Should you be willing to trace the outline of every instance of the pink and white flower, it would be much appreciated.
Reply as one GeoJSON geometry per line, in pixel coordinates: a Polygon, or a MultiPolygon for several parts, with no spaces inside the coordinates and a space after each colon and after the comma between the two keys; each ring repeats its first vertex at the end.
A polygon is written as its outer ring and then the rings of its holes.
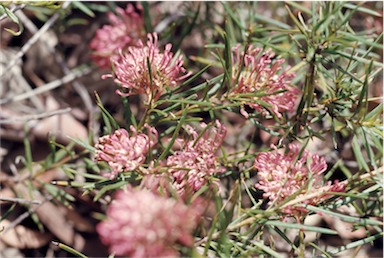
{"type": "MultiPolygon", "coordinates": [[[[300,146],[294,143],[288,144],[288,149],[286,153],[282,153],[273,145],[274,150],[269,152],[263,152],[258,154],[255,159],[254,167],[258,172],[258,182],[255,186],[256,188],[264,191],[263,197],[268,199],[272,202],[279,204],[288,198],[294,195],[296,199],[303,198],[302,204],[316,205],[332,196],[329,192],[343,192],[346,184],[335,181],[333,185],[329,180],[324,186],[323,181],[323,174],[327,168],[326,160],[316,154],[311,154],[305,149],[300,156],[300,146]],[[311,197],[308,195],[318,193],[311,197]]],[[[282,209],[284,213],[296,216],[309,212],[301,206],[289,205],[282,209]]]]}
{"type": "Polygon", "coordinates": [[[95,35],[90,44],[90,48],[94,50],[91,57],[100,68],[111,69],[111,65],[110,58],[113,56],[118,56],[119,50],[120,49],[126,50],[128,46],[137,46],[138,40],[144,38],[145,34],[144,25],[144,20],[142,14],[142,6],[138,3],[136,11],[133,5],[128,3],[125,10],[119,7],[116,10],[116,14],[109,12],[107,14],[110,25],[104,25],[101,29],[97,30],[95,35]]]}
{"type": "Polygon", "coordinates": [[[156,144],[157,136],[157,130],[147,125],[144,126],[148,129],[149,135],[138,133],[133,126],[130,127],[131,135],[124,129],[118,129],[111,135],[101,136],[95,146],[96,150],[95,155],[95,161],[103,161],[107,162],[112,171],[104,176],[114,179],[119,173],[126,171],[135,171],[139,166],[145,162],[147,151],[156,144]]]}
{"type": "MultiPolygon", "coordinates": [[[[227,131],[224,125],[223,125],[218,121],[216,121],[216,127],[212,127],[205,131],[199,139],[199,135],[192,127],[188,126],[187,129],[193,139],[187,142],[182,150],[176,152],[167,159],[166,164],[169,168],[169,172],[174,179],[173,185],[182,197],[186,191],[190,191],[194,192],[197,191],[208,182],[211,177],[215,174],[223,172],[223,170],[220,166],[217,157],[214,155],[221,145],[225,137],[227,131]]],[[[203,128],[207,126],[206,124],[202,123],[203,128]]]]}
{"type": "MultiPolygon", "coordinates": [[[[240,101],[258,111],[264,114],[268,113],[265,106],[260,103],[267,103],[267,108],[279,118],[282,118],[282,112],[289,111],[293,111],[300,90],[289,85],[295,74],[289,73],[283,69],[284,59],[279,59],[275,58],[275,54],[269,50],[263,53],[261,48],[254,48],[251,46],[245,51],[240,51],[240,44],[232,49],[232,60],[234,64],[232,71],[232,82],[234,85],[231,91],[231,95],[235,98],[241,99],[240,101]]],[[[248,113],[242,107],[241,112],[243,116],[248,117],[248,113]]]]}
{"type": "Polygon", "coordinates": [[[193,206],[187,206],[181,201],[157,195],[150,191],[143,189],[131,189],[125,192],[122,190],[118,191],[114,199],[108,208],[107,213],[107,219],[97,225],[97,230],[103,243],[109,246],[110,252],[118,256],[139,257],[177,257],[180,255],[175,248],[176,243],[188,246],[192,246],[194,242],[192,232],[196,226],[199,213],[193,206]]]}
{"type": "MultiPolygon", "coordinates": [[[[172,89],[178,85],[178,82],[188,77],[191,73],[187,73],[183,65],[184,61],[182,55],[175,57],[171,51],[172,45],[167,43],[163,52],[160,52],[158,45],[158,38],[157,33],[147,34],[148,40],[145,46],[142,41],[139,41],[137,47],[129,47],[125,53],[121,52],[119,57],[115,57],[112,59],[114,64],[115,82],[121,86],[122,88],[127,90],[127,93],[120,90],[115,91],[122,96],[127,96],[137,94],[143,94],[147,96],[148,104],[152,100],[157,100],[164,92],[165,94],[167,88],[172,89]]],[[[108,77],[112,77],[112,75],[107,75],[102,78],[108,77]]]]}

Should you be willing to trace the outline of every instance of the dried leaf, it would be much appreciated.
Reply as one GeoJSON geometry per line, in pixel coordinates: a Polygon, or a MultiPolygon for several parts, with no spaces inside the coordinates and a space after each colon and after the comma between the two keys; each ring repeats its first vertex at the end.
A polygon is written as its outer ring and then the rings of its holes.
{"type": "Polygon", "coordinates": [[[95,232],[95,229],[93,225],[84,218],[75,210],[65,206],[63,206],[62,209],[64,209],[64,214],[65,212],[66,216],[71,223],[73,223],[74,227],[79,231],[83,232],[87,232],[90,233],[95,232]]]}
{"type": "MultiPolygon", "coordinates": [[[[51,233],[61,241],[66,244],[73,247],[77,250],[83,250],[85,243],[85,239],[78,233],[76,231],[71,223],[67,223],[69,222],[63,209],[59,209],[56,205],[51,202],[48,202],[41,193],[37,191],[33,191],[33,196],[29,199],[34,200],[38,200],[44,203],[34,211],[39,218],[39,220],[43,223],[45,227],[49,229],[51,233]]],[[[19,184],[19,190],[24,193],[24,198],[30,197],[28,190],[25,186],[19,184]]]]}
{"type": "Polygon", "coordinates": [[[62,210],[57,208],[52,202],[46,202],[40,206],[36,211],[36,213],[41,221],[53,234],[67,245],[71,246],[77,250],[82,250],[85,244],[85,240],[80,234],[76,232],[73,226],[69,222],[66,217],[62,210]]]}
{"type": "MultiPolygon", "coordinates": [[[[38,139],[46,140],[48,135],[52,134],[56,136],[57,142],[64,144],[68,144],[70,141],[67,136],[79,139],[87,139],[87,131],[86,127],[75,119],[73,117],[71,114],[64,114],[46,118],[39,122],[34,129],[33,132],[38,139]]],[[[56,100],[52,97],[48,97],[47,102],[47,111],[55,110],[60,108],[56,100]]]]}
{"type": "MultiPolygon", "coordinates": [[[[29,248],[30,249],[35,248],[39,248],[45,245],[51,241],[53,237],[52,233],[47,232],[43,233],[36,230],[30,229],[22,225],[18,225],[0,234],[0,240],[9,246],[21,249],[29,248]]],[[[3,220],[0,224],[2,228],[6,228],[12,222],[8,220],[3,220]]]]}

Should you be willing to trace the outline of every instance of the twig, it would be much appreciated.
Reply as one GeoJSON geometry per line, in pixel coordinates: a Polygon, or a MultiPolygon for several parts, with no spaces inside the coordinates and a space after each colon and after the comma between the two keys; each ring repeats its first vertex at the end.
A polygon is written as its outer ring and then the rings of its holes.
{"type": "Polygon", "coordinates": [[[8,225],[7,226],[2,232],[2,234],[4,234],[9,230],[12,228],[16,227],[19,224],[25,219],[29,217],[32,214],[43,204],[47,201],[49,201],[53,198],[51,197],[50,197],[46,199],[27,211],[26,211],[19,216],[18,218],[13,221],[8,225]]]}
{"type": "Polygon", "coordinates": [[[10,124],[20,122],[24,122],[32,120],[36,120],[45,118],[57,115],[59,115],[70,112],[71,110],[71,108],[67,108],[63,109],[52,111],[45,112],[40,114],[28,115],[20,117],[15,118],[7,119],[0,120],[0,124],[10,124]]]}
{"type": "MultiPolygon", "coordinates": [[[[10,68],[14,66],[21,57],[29,50],[32,45],[36,43],[39,38],[54,24],[58,18],[59,18],[60,14],[56,12],[40,29],[39,31],[32,36],[29,40],[20,50],[15,57],[15,58],[10,61],[8,65],[4,70],[4,71],[0,76],[0,78],[4,76],[10,68]]],[[[67,1],[62,6],[63,10],[64,9],[71,3],[67,1]]]]}
{"type": "Polygon", "coordinates": [[[3,99],[0,99],[0,105],[7,104],[5,103],[20,101],[28,98],[34,95],[43,93],[44,92],[51,90],[60,86],[66,83],[73,81],[73,80],[89,73],[93,70],[92,69],[87,67],[88,68],[86,68],[82,70],[76,69],[69,74],[61,78],[46,84],[40,87],[28,92],[15,96],[3,99]]]}
{"type": "Polygon", "coordinates": [[[5,201],[18,203],[25,204],[34,204],[39,205],[43,203],[39,200],[29,200],[18,198],[4,197],[0,197],[0,201],[5,201]]]}

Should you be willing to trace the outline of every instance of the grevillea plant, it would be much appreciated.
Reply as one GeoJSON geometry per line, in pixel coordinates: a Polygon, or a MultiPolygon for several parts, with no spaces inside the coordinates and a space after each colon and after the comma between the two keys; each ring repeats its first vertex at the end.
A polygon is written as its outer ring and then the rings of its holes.
{"type": "Polygon", "coordinates": [[[156,142],[158,135],[156,129],[150,128],[147,124],[149,135],[142,133],[138,134],[135,128],[131,126],[132,137],[125,129],[118,129],[111,135],[107,135],[99,138],[98,142],[94,145],[96,149],[95,154],[95,161],[105,161],[111,169],[110,173],[103,175],[112,179],[116,177],[118,173],[126,171],[134,171],[139,168],[139,166],[145,162],[146,156],[147,153],[156,142]]]}
{"type": "MultiPolygon", "coordinates": [[[[243,234],[236,230],[243,225],[251,232],[255,230],[260,238],[264,221],[287,221],[291,216],[305,229],[305,218],[314,210],[309,207],[325,207],[323,203],[332,202],[344,203],[341,197],[348,192],[348,181],[337,179],[333,182],[326,180],[328,168],[326,157],[308,151],[305,147],[309,142],[312,130],[307,121],[302,121],[296,116],[303,112],[309,115],[311,110],[300,105],[312,94],[308,88],[310,74],[305,76],[304,88],[300,88],[300,80],[294,80],[303,62],[291,68],[286,61],[271,50],[251,44],[244,46],[240,44],[230,47],[228,31],[223,34],[225,42],[224,58],[216,55],[222,65],[223,73],[198,86],[193,83],[206,68],[194,75],[184,68],[185,58],[181,53],[176,57],[171,51],[172,43],[165,43],[164,51],[161,51],[159,33],[148,33],[146,45],[140,39],[126,49],[118,48],[119,54],[111,57],[112,73],[103,76],[104,80],[111,77],[118,86],[116,93],[121,96],[143,95],[146,111],[136,129],[132,124],[136,124],[135,119],[127,121],[133,133],[131,138],[124,129],[118,129],[113,134],[101,137],[96,144],[96,161],[106,161],[108,166],[104,175],[111,179],[124,180],[128,176],[135,175],[135,180],[124,185],[107,209],[107,218],[98,225],[98,232],[113,254],[138,257],[157,256],[179,256],[177,245],[192,248],[192,235],[195,231],[196,248],[203,246],[205,251],[191,251],[206,255],[209,249],[222,252],[219,244],[228,244],[232,241],[228,235],[223,242],[215,242],[216,234],[235,234],[241,243],[243,237],[259,238],[254,233],[243,234]],[[233,149],[227,136],[228,121],[219,110],[225,110],[241,116],[253,124],[260,125],[273,118],[280,127],[264,128],[267,132],[281,137],[278,146],[272,144],[270,151],[261,151],[251,143],[244,149],[233,149]],[[202,197],[207,205],[224,197],[230,204],[217,206],[213,224],[198,224],[192,214],[198,214],[192,209],[199,206],[193,201],[202,197]],[[261,192],[268,208],[263,214],[260,205],[255,200],[252,207],[244,208],[241,199],[233,201],[233,195],[240,197],[243,190],[261,192]],[[201,121],[204,117],[193,116],[197,112],[208,112],[211,123],[201,123],[198,131],[196,121],[201,121]],[[221,228],[216,226],[221,215],[228,228],[221,228]],[[240,181],[254,180],[253,187],[243,186],[240,181]],[[148,134],[137,133],[145,122],[148,134]],[[221,212],[227,209],[239,209],[238,214],[221,212]],[[139,183],[136,190],[131,190],[133,182],[139,183]],[[308,133],[295,132],[297,126],[308,133]],[[228,182],[227,176],[234,177],[235,182],[228,182]],[[170,129],[156,133],[165,126],[170,129]],[[250,210],[260,210],[257,216],[250,210]],[[284,133],[277,133],[278,128],[284,133]]],[[[297,255],[304,256],[304,234],[299,234],[301,240],[297,255]]],[[[271,248],[265,246],[256,253],[276,254],[271,248]]],[[[210,217],[205,210],[199,215],[210,217]]],[[[230,133],[241,135],[240,129],[230,133]]]]}
{"type": "Polygon", "coordinates": [[[107,24],[100,27],[89,44],[91,59],[100,68],[97,79],[107,86],[107,90],[97,92],[96,97],[100,126],[92,129],[88,140],[72,139],[83,151],[72,150],[71,157],[59,164],[69,176],[66,180],[55,181],[55,187],[74,187],[97,204],[95,228],[99,238],[111,256],[138,257],[332,257],[348,249],[367,247],[382,237],[382,156],[383,152],[382,113],[382,98],[370,89],[382,74],[382,33],[348,22],[358,14],[379,18],[382,14],[356,3],[338,2],[309,2],[302,5],[296,2],[260,3],[256,2],[204,2],[182,3],[180,8],[161,8],[156,4],[142,3],[113,8],[107,12],[107,24]],[[330,222],[335,220],[345,223],[351,229],[362,230],[364,234],[354,239],[343,239],[345,244],[338,246],[328,243],[327,235],[342,235],[340,228],[330,222]],[[319,222],[313,225],[314,216],[319,222]]]}
{"type": "Polygon", "coordinates": [[[117,192],[115,197],[108,209],[107,214],[107,219],[97,226],[97,230],[103,242],[110,246],[111,253],[121,256],[138,257],[175,257],[179,255],[174,245],[177,241],[186,246],[193,246],[194,241],[192,233],[197,224],[199,214],[194,206],[187,206],[181,201],[157,195],[147,190],[140,189],[134,190],[131,189],[126,191],[121,190],[117,192]]]}
{"type": "Polygon", "coordinates": [[[137,45],[140,39],[144,38],[145,34],[144,26],[144,22],[141,5],[137,5],[137,9],[141,12],[136,12],[132,4],[127,4],[126,8],[124,9],[117,7],[115,11],[117,13],[109,12],[107,14],[109,22],[97,31],[89,46],[92,50],[92,54],[91,56],[95,63],[101,68],[110,69],[111,65],[111,58],[114,57],[119,56],[119,50],[121,49],[126,50],[128,47],[137,45]]]}
{"type": "MultiPolygon", "coordinates": [[[[300,148],[299,144],[290,143],[286,153],[279,153],[274,145],[273,150],[269,152],[261,152],[255,158],[254,168],[258,171],[258,181],[254,187],[264,191],[263,197],[269,199],[271,204],[278,205],[294,197],[294,200],[302,199],[302,203],[316,206],[323,201],[333,196],[327,192],[344,192],[346,184],[337,182],[333,183],[328,181],[324,186],[324,179],[322,175],[327,169],[327,165],[324,157],[319,157],[317,154],[311,155],[306,149],[299,156],[300,148]]],[[[291,214],[299,220],[309,212],[304,206],[284,205],[282,212],[286,214],[291,214]]]]}
{"type": "MultiPolygon", "coordinates": [[[[128,96],[134,94],[144,94],[147,98],[148,103],[155,101],[168,89],[174,89],[178,84],[178,82],[188,77],[190,73],[185,74],[186,70],[183,66],[183,56],[175,57],[171,51],[172,45],[168,43],[165,47],[164,52],[160,52],[158,45],[158,33],[148,34],[148,40],[145,46],[139,39],[136,47],[135,45],[128,48],[126,53],[123,54],[120,48],[120,55],[111,57],[114,66],[115,82],[124,89],[128,89],[128,93],[118,89],[117,94],[124,96],[128,96]]],[[[107,75],[102,78],[110,77],[113,75],[107,75]]]]}
{"type": "MultiPolygon", "coordinates": [[[[291,86],[290,83],[295,74],[289,72],[288,68],[284,68],[285,60],[280,58],[275,59],[275,54],[269,50],[265,51],[261,48],[257,48],[253,49],[253,46],[249,46],[246,50],[240,52],[240,45],[232,48],[232,60],[235,64],[232,71],[232,81],[233,87],[230,92],[234,101],[246,104],[265,115],[268,110],[278,117],[282,116],[281,112],[289,111],[293,111],[300,92],[297,88],[291,86]]],[[[240,112],[246,117],[249,117],[243,107],[240,112]]]]}

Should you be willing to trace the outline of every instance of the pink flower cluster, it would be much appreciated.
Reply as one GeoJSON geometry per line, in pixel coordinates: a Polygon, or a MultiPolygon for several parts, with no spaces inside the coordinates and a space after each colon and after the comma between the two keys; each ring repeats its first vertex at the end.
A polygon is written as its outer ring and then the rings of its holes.
{"type": "Polygon", "coordinates": [[[221,145],[226,134],[226,127],[216,120],[216,127],[204,128],[207,126],[204,122],[200,125],[205,129],[204,134],[200,135],[191,127],[187,126],[188,133],[192,136],[191,140],[185,141],[182,139],[176,139],[180,145],[181,149],[176,151],[163,162],[159,162],[159,166],[149,168],[151,172],[143,177],[142,186],[155,192],[161,192],[165,194],[170,194],[175,190],[180,198],[185,199],[200,189],[209,182],[213,175],[223,172],[215,153],[221,145]]]}
{"type": "MultiPolygon", "coordinates": [[[[171,51],[172,46],[171,44],[167,44],[163,53],[160,53],[158,46],[158,37],[156,33],[146,35],[148,36],[148,40],[145,46],[141,40],[139,40],[137,47],[129,47],[124,55],[122,52],[119,57],[112,57],[115,69],[115,82],[117,83],[123,88],[127,89],[129,92],[124,92],[117,90],[118,95],[127,96],[135,94],[145,94],[148,100],[148,104],[152,100],[156,100],[165,92],[166,88],[173,88],[177,85],[178,81],[182,80],[189,76],[191,73],[180,75],[186,72],[185,68],[183,66],[183,57],[181,54],[177,59],[171,51]]],[[[112,77],[112,75],[105,75],[104,77],[112,77]]]]}
{"type": "MultiPolygon", "coordinates": [[[[264,114],[268,113],[265,108],[259,103],[263,102],[267,104],[269,110],[275,114],[278,118],[282,117],[282,112],[287,111],[293,111],[297,97],[298,99],[299,90],[288,85],[295,74],[284,71],[282,66],[286,61],[283,59],[275,59],[275,54],[269,50],[263,53],[261,48],[253,48],[251,45],[246,52],[240,50],[240,44],[232,49],[232,59],[234,63],[232,74],[232,80],[235,85],[231,90],[231,94],[241,99],[247,105],[264,114]]],[[[248,113],[243,108],[241,112],[243,116],[248,117],[248,113]]]]}
{"type": "Polygon", "coordinates": [[[107,162],[112,171],[104,176],[114,179],[118,173],[125,171],[133,171],[145,162],[147,151],[156,143],[158,134],[155,128],[145,125],[149,132],[149,136],[145,134],[137,132],[135,128],[131,125],[130,130],[133,136],[129,136],[128,132],[124,129],[118,129],[111,135],[101,136],[95,146],[96,150],[95,155],[95,161],[103,161],[107,162]]]}
{"type": "MultiPolygon", "coordinates": [[[[316,205],[332,196],[326,192],[343,192],[346,184],[335,181],[333,185],[329,180],[324,186],[322,174],[326,171],[327,167],[325,159],[315,154],[311,154],[305,149],[299,158],[300,146],[292,142],[288,147],[288,152],[282,153],[273,146],[274,150],[270,152],[263,152],[258,154],[255,159],[254,167],[258,172],[259,181],[254,187],[264,191],[263,198],[269,198],[270,201],[279,204],[293,195],[298,195],[294,198],[301,198],[313,193],[319,193],[312,197],[304,198],[303,204],[316,205]]],[[[293,205],[293,206],[288,205],[283,210],[284,213],[296,216],[304,215],[308,212],[305,208],[293,205]]]]}
{"type": "MultiPolygon", "coordinates": [[[[117,15],[111,12],[107,13],[110,24],[104,26],[96,32],[95,36],[90,43],[90,48],[94,50],[91,56],[94,61],[100,68],[111,69],[110,57],[117,55],[120,48],[124,50],[129,46],[136,46],[139,39],[142,39],[145,35],[143,15],[135,11],[135,10],[132,4],[128,4],[125,10],[119,7],[116,10],[117,15]]],[[[137,5],[137,11],[142,12],[142,8],[141,5],[137,5]]]]}
{"type": "Polygon", "coordinates": [[[188,246],[192,246],[194,241],[192,233],[197,223],[198,212],[191,206],[186,206],[183,202],[173,199],[159,196],[149,191],[141,189],[137,190],[130,189],[126,192],[120,190],[110,205],[107,211],[107,219],[97,225],[97,231],[101,238],[102,242],[110,247],[110,252],[118,256],[139,257],[178,257],[179,253],[175,250],[174,246],[176,243],[188,246]]]}
{"type": "MultiPolygon", "coordinates": [[[[219,167],[215,153],[221,145],[225,137],[227,131],[224,125],[223,125],[218,121],[216,121],[216,127],[212,127],[205,131],[199,139],[199,135],[190,125],[187,129],[189,133],[193,138],[193,140],[186,143],[182,150],[176,151],[173,155],[169,156],[166,162],[166,166],[169,167],[169,172],[174,180],[173,185],[182,197],[186,191],[190,191],[194,192],[197,191],[209,181],[210,177],[216,173],[220,173],[223,171],[219,167]]],[[[207,125],[202,122],[202,126],[204,129],[207,125]]]]}

